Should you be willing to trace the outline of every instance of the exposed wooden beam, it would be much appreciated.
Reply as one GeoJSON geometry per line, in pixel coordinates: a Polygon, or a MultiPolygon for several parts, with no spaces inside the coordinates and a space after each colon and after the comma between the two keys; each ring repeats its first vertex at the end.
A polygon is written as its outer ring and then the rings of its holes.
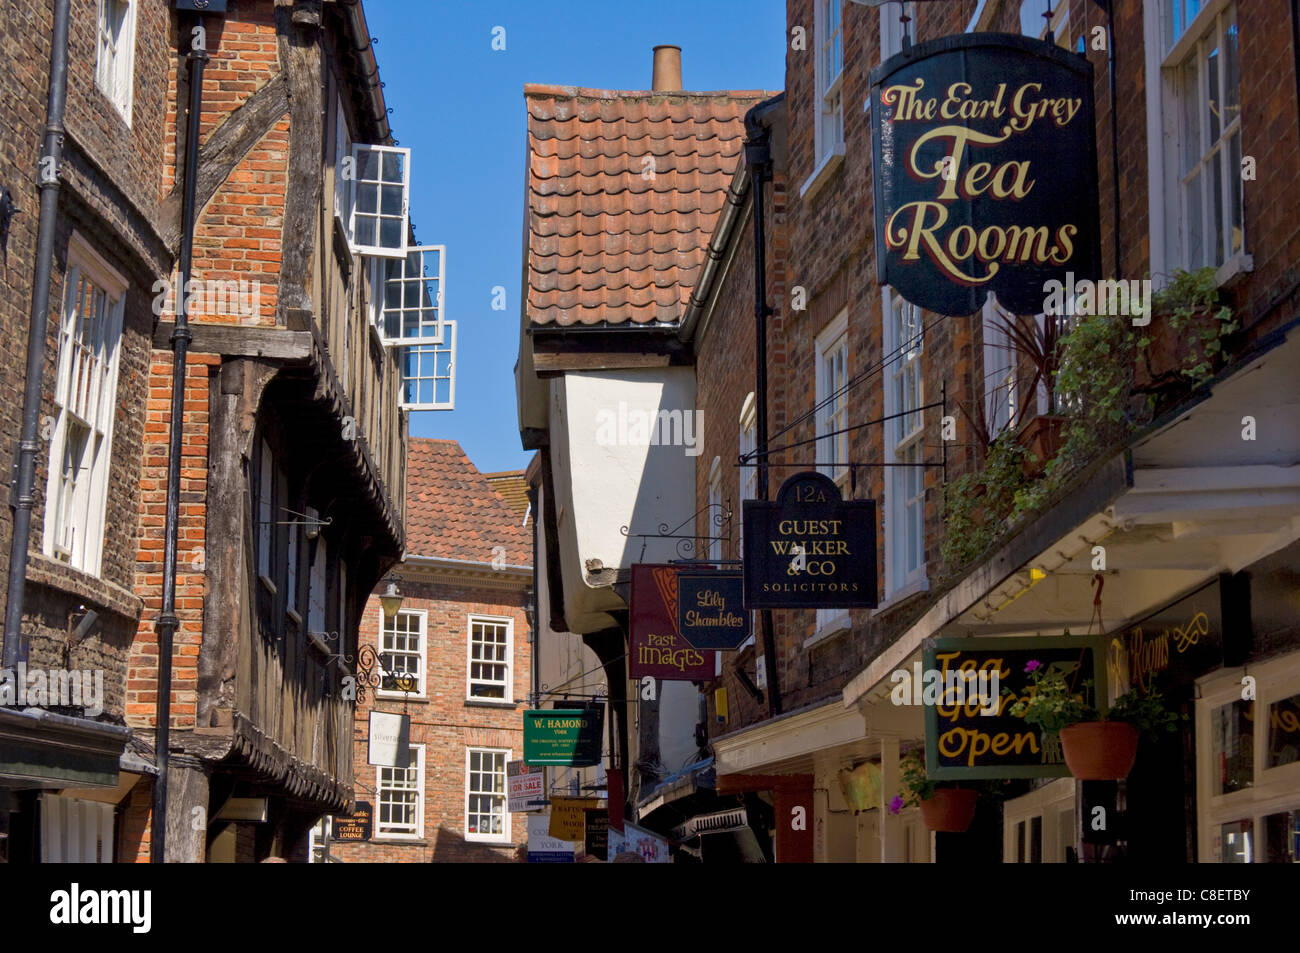
{"type": "MultiPolygon", "coordinates": [[[[189,352],[244,357],[256,357],[289,360],[307,360],[311,354],[311,333],[272,328],[193,323],[189,325],[194,338],[189,347],[189,352]]],[[[163,350],[170,348],[170,339],[174,326],[174,322],[159,322],[153,334],[153,348],[163,350]]]]}

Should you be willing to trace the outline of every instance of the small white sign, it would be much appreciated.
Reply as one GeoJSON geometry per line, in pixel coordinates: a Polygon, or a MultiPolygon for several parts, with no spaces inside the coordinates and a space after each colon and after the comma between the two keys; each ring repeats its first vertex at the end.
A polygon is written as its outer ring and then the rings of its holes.
{"type": "Polygon", "coordinates": [[[507,783],[508,811],[513,812],[526,812],[539,809],[544,806],[543,768],[537,765],[528,765],[521,761],[512,761],[507,764],[507,783]]]}
{"type": "Polygon", "coordinates": [[[530,862],[574,862],[577,843],[554,838],[549,835],[550,817],[548,813],[531,815],[527,819],[528,840],[527,845],[528,858],[530,862]]]}
{"type": "Polygon", "coordinates": [[[370,765],[407,768],[410,764],[409,743],[410,720],[408,715],[375,711],[369,712],[369,730],[368,761],[370,765]]]}

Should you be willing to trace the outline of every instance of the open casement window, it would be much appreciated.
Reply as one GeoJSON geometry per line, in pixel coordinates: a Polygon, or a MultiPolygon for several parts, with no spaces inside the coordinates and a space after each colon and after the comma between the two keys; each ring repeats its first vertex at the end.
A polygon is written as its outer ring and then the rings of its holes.
{"type": "Polygon", "coordinates": [[[69,267],[65,282],[65,296],[58,337],[57,375],[54,404],[56,416],[50,445],[43,552],[91,575],[99,575],[101,563],[120,345],[126,282],[75,235],[69,248],[69,267]]]}
{"type": "Polygon", "coordinates": [[[379,330],[385,345],[435,345],[443,343],[443,295],[445,276],[445,246],[411,247],[403,258],[385,260],[379,263],[383,291],[379,330]]]}
{"type": "Polygon", "coordinates": [[[356,144],[352,148],[349,236],[353,251],[359,254],[386,257],[404,258],[408,252],[407,237],[409,233],[409,179],[410,149],[376,145],[356,144]]]}
{"type": "Polygon", "coordinates": [[[456,322],[444,321],[443,343],[402,345],[397,348],[399,368],[402,378],[401,406],[412,411],[454,410],[455,388],[456,322]]]}

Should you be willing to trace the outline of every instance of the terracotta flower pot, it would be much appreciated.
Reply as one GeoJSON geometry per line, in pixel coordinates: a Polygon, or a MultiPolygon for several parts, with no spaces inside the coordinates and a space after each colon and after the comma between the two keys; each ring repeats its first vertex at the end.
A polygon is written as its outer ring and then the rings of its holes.
{"type": "Polygon", "coordinates": [[[1060,730],[1060,739],[1065,760],[1072,775],[1080,780],[1119,780],[1127,777],[1135,761],[1139,738],[1138,730],[1126,722],[1099,721],[1076,724],[1060,730]]]}
{"type": "Polygon", "coordinates": [[[1027,421],[1017,435],[1017,442],[1032,454],[1034,459],[1025,458],[1021,470],[1027,478],[1034,478],[1043,472],[1047,464],[1059,451],[1063,441],[1062,434],[1066,418],[1059,415],[1039,414],[1027,421]]]}
{"type": "Polygon", "coordinates": [[[970,825],[974,816],[978,792],[972,790],[949,788],[938,788],[931,798],[921,801],[919,807],[923,821],[928,828],[937,832],[965,832],[970,825]]]}

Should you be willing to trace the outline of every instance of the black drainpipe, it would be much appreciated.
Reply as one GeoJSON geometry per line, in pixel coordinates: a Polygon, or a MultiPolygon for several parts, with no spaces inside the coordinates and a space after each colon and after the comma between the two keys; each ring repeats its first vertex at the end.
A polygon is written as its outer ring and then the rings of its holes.
{"type": "MultiPolygon", "coordinates": [[[[175,592],[178,538],[180,480],[187,350],[191,338],[186,307],[186,288],[190,278],[194,227],[203,73],[208,57],[205,43],[196,48],[192,41],[188,56],[191,68],[183,189],[182,232],[175,299],[175,325],[171,338],[174,356],[167,486],[162,607],[157,620],[158,640],[158,677],[155,744],[158,775],[154,785],[151,827],[151,863],[163,863],[165,858],[170,720],[170,697],[174,635],[179,623],[175,610],[175,592]]],[[[203,36],[201,16],[192,35],[203,36]]]]}
{"type": "Polygon", "coordinates": [[[1293,45],[1293,65],[1296,88],[1298,119],[1300,119],[1300,0],[1291,0],[1292,41],[1293,45]]]}
{"type": "MultiPolygon", "coordinates": [[[[767,317],[771,313],[766,296],[766,275],[763,184],[771,179],[770,131],[762,124],[761,117],[772,102],[768,101],[749,109],[745,118],[746,133],[745,158],[750,169],[754,230],[756,366],[756,457],[754,461],[758,464],[757,483],[757,499],[766,501],[769,496],[769,474],[766,454],[768,438],[767,397],[767,317]]],[[[771,610],[761,610],[760,615],[767,686],[769,715],[773,717],[781,713],[781,698],[778,684],[772,615],[771,610]]]]}
{"type": "Polygon", "coordinates": [[[56,225],[68,65],[68,35],[70,0],[55,0],[45,135],[37,176],[40,193],[37,248],[28,339],[22,427],[14,465],[11,505],[13,520],[3,641],[0,659],[4,668],[13,669],[25,654],[21,635],[34,489],[49,303],[49,289],[56,225]]]}

